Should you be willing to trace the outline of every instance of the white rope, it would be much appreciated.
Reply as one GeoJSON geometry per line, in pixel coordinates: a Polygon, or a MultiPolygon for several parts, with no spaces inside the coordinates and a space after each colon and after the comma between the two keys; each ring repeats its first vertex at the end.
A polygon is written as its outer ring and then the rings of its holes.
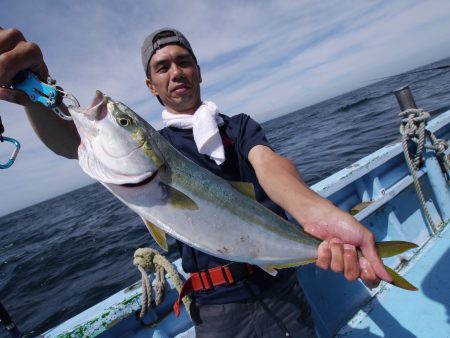
{"type": "Polygon", "coordinates": [[[408,109],[401,112],[400,115],[402,118],[400,128],[400,132],[402,136],[402,145],[405,158],[408,168],[413,179],[413,181],[421,207],[434,233],[438,229],[433,221],[428,209],[426,203],[416,172],[420,167],[423,160],[423,151],[425,147],[427,148],[434,149],[437,157],[446,169],[448,176],[449,168],[450,168],[448,159],[445,155],[445,151],[448,147],[446,140],[437,139],[434,134],[426,130],[426,122],[431,115],[421,109],[408,109]],[[408,146],[408,141],[413,141],[416,145],[416,151],[412,155],[408,146]],[[428,132],[432,145],[425,145],[425,137],[428,132]]]}

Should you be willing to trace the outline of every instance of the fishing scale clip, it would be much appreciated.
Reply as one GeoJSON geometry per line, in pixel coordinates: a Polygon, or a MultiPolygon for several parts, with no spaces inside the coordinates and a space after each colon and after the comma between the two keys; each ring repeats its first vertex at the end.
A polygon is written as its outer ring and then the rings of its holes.
{"type": "Polygon", "coordinates": [[[49,76],[46,83],[40,81],[36,75],[28,70],[20,72],[12,81],[12,88],[20,90],[27,94],[31,101],[40,103],[46,107],[51,109],[61,118],[65,120],[72,120],[71,116],[66,114],[61,110],[60,106],[64,99],[67,99],[73,102],[76,107],[80,106],[78,100],[72,95],[65,92],[60,86],[56,86],[56,81],[49,76]]]}

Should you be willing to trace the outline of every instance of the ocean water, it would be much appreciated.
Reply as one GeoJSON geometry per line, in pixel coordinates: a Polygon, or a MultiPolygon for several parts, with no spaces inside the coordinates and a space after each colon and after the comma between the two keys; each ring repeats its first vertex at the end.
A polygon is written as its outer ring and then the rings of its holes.
{"type": "MultiPolygon", "coordinates": [[[[24,209],[0,218],[0,301],[8,310],[14,321],[24,333],[34,336],[45,331],[95,304],[140,279],[140,274],[132,263],[134,250],[140,247],[156,247],[140,218],[100,185],[96,183],[24,209]]],[[[312,184],[349,165],[379,148],[399,139],[399,109],[392,91],[408,84],[413,93],[417,106],[430,112],[432,117],[450,109],[450,67],[429,71],[424,70],[450,64],[449,58],[407,73],[398,75],[263,123],[267,135],[275,150],[293,160],[306,182],[312,184]]],[[[174,250],[169,254],[169,259],[175,259],[178,253],[174,250]]],[[[0,329],[0,337],[7,337],[6,331],[0,329]]]]}

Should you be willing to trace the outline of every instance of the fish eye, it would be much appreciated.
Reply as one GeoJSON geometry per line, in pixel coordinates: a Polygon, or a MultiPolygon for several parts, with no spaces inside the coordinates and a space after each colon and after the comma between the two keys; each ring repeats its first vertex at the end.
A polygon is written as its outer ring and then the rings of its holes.
{"type": "Polygon", "coordinates": [[[131,123],[130,119],[124,117],[120,117],[118,120],[119,124],[124,127],[126,127],[130,125],[131,123]]]}

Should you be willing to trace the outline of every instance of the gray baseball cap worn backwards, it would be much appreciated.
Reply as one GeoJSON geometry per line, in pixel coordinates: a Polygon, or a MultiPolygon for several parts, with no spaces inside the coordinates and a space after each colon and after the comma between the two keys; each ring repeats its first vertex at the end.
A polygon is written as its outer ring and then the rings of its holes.
{"type": "Polygon", "coordinates": [[[145,74],[148,76],[147,72],[149,63],[151,58],[156,51],[166,45],[171,44],[178,44],[182,46],[187,49],[192,56],[195,62],[197,63],[196,58],[189,42],[184,35],[180,32],[172,28],[164,28],[156,31],[152,33],[146,37],[141,48],[141,56],[145,74]],[[161,37],[157,38],[160,33],[164,33],[161,37]]]}

